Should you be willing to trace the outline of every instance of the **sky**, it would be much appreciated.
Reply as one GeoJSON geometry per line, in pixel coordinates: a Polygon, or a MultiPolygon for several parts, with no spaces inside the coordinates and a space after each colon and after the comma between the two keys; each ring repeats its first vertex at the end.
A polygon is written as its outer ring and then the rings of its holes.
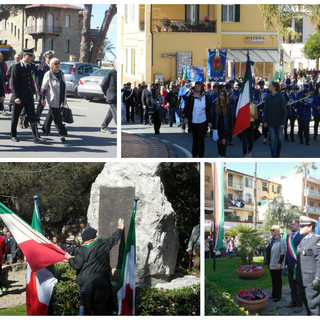
{"type": "MultiPolygon", "coordinates": [[[[302,162],[257,162],[257,177],[262,178],[268,178],[281,175],[286,176],[293,174],[293,170],[295,166],[302,162]]],[[[248,174],[250,175],[254,175],[254,162],[226,162],[226,168],[242,173],[248,174]]],[[[310,176],[318,176],[320,179],[320,163],[314,162],[318,168],[317,170],[310,170],[310,176]]]]}
{"type": "MultiPolygon", "coordinates": [[[[101,4],[93,4],[92,11],[91,25],[91,29],[95,29],[97,26],[100,29],[102,23],[104,18],[105,12],[109,7],[108,3],[103,5],[101,4]]],[[[113,18],[108,31],[107,36],[112,42],[115,47],[117,46],[117,13],[113,18]]],[[[107,54],[106,58],[112,61],[115,57],[111,54],[107,54]]],[[[77,4],[75,5],[84,8],[84,4],[77,4]]],[[[116,54],[116,50],[113,50],[115,54],[116,54]]]]}

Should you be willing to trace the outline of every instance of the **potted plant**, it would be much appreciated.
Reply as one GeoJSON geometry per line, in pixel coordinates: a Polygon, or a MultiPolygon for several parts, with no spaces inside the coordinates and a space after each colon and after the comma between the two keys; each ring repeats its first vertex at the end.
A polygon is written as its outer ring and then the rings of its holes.
{"type": "Polygon", "coordinates": [[[266,303],[268,299],[268,295],[266,291],[261,289],[260,287],[252,287],[254,288],[240,289],[238,292],[236,297],[238,302],[239,306],[252,313],[256,313],[260,311],[264,308],[266,303]]]}
{"type": "Polygon", "coordinates": [[[161,32],[161,26],[159,25],[156,26],[156,31],[159,32],[161,32]]]}
{"type": "Polygon", "coordinates": [[[249,265],[241,265],[237,270],[237,272],[240,278],[245,279],[257,279],[263,276],[263,267],[255,264],[251,264],[249,265]]]}
{"type": "Polygon", "coordinates": [[[172,22],[168,19],[162,19],[161,21],[163,25],[163,29],[166,33],[167,32],[169,27],[171,23],[172,22]]]}
{"type": "Polygon", "coordinates": [[[180,27],[174,24],[171,24],[170,27],[172,32],[178,32],[179,28],[180,27]]]}

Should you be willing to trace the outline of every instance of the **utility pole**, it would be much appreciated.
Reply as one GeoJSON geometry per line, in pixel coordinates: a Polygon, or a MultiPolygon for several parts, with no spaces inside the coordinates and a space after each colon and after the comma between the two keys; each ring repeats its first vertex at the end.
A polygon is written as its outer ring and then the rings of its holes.
{"type": "Polygon", "coordinates": [[[254,225],[256,228],[257,222],[257,162],[255,162],[254,165],[254,217],[253,215],[254,221],[254,225]]]}

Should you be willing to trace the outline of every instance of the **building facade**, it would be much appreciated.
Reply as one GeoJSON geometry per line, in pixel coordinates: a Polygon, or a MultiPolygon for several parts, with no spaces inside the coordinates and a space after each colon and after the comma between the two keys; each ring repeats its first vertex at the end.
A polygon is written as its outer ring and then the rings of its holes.
{"type": "MultiPolygon", "coordinates": [[[[226,169],[224,172],[224,205],[225,227],[232,227],[241,224],[254,224],[254,187],[254,176],[249,175],[226,169]]],[[[262,179],[257,177],[257,182],[256,191],[257,195],[256,212],[256,216],[257,226],[260,227],[264,219],[264,212],[267,210],[265,204],[268,204],[272,200],[276,199],[282,191],[282,187],[280,183],[273,181],[262,179]]],[[[206,163],[205,168],[205,217],[208,221],[212,220],[213,204],[213,184],[211,164],[206,163]]]]}
{"type": "Polygon", "coordinates": [[[79,59],[79,53],[83,16],[82,12],[85,9],[71,5],[55,5],[35,4],[33,5],[21,6],[13,12],[6,14],[0,13],[0,39],[2,39],[2,44],[11,46],[14,52],[20,53],[23,48],[33,48],[37,60],[48,50],[54,50],[57,57],[62,61],[69,61],[70,55],[75,55],[77,62],[79,59]]]}
{"type": "Polygon", "coordinates": [[[278,35],[277,30],[265,30],[262,18],[257,5],[183,4],[174,5],[142,4],[129,4],[124,6],[124,13],[122,17],[121,61],[125,61],[121,68],[122,83],[130,82],[153,81],[157,79],[164,81],[175,80],[182,75],[182,65],[207,66],[208,56],[208,49],[213,49],[217,46],[228,50],[227,59],[227,74],[231,75],[233,58],[235,61],[236,75],[243,76],[245,71],[246,54],[249,49],[251,58],[255,63],[254,72],[265,77],[273,77],[279,60],[278,41],[278,35]]]}

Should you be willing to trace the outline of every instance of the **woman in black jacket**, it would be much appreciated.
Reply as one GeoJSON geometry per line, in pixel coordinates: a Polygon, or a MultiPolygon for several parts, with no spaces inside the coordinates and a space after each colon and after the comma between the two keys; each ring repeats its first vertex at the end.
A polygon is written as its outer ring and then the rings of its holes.
{"type": "Polygon", "coordinates": [[[196,82],[195,87],[195,91],[186,102],[185,111],[185,117],[184,119],[185,125],[189,125],[189,129],[192,131],[193,139],[192,154],[194,158],[198,156],[200,158],[204,157],[204,141],[208,128],[211,128],[212,124],[211,124],[210,101],[208,97],[204,92],[204,84],[201,82],[196,82]]]}
{"type": "Polygon", "coordinates": [[[231,133],[233,128],[233,121],[232,108],[228,100],[227,91],[223,90],[219,92],[219,93],[215,109],[213,111],[213,117],[212,115],[213,123],[213,129],[218,130],[218,136],[217,145],[219,157],[226,157],[227,139],[231,133]]]}

